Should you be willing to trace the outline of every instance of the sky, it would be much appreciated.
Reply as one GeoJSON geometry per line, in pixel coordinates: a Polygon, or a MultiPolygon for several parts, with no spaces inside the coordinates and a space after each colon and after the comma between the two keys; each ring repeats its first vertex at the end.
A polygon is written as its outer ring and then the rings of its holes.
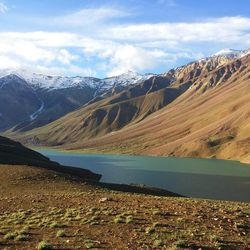
{"type": "Polygon", "coordinates": [[[0,0],[0,69],[11,68],[25,68],[34,72],[56,75],[105,77],[118,75],[130,70],[140,73],[163,73],[175,67],[213,54],[224,48],[241,49],[250,49],[250,0],[122,0],[0,0]]]}

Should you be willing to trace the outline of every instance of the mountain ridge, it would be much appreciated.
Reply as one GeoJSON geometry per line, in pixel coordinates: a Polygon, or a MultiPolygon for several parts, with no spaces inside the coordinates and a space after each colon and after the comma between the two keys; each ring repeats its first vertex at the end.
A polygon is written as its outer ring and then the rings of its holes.
{"type": "Polygon", "coordinates": [[[71,77],[67,76],[51,75],[47,75],[39,73],[34,73],[22,68],[20,69],[10,69],[0,70],[0,78],[5,77],[11,75],[15,75],[22,79],[35,88],[46,89],[59,89],[77,87],[81,88],[86,86],[96,88],[101,90],[99,91],[104,91],[117,85],[121,85],[132,84],[149,78],[152,74],[140,74],[136,72],[132,71],[128,71],[120,75],[114,76],[113,77],[99,78],[87,76],[73,76],[71,77]]]}

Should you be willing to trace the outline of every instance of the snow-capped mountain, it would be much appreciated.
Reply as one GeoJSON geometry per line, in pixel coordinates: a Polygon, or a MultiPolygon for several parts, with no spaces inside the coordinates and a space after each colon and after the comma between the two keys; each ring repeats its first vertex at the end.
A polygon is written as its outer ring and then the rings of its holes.
{"type": "Polygon", "coordinates": [[[7,69],[0,71],[0,77],[6,76],[11,74],[17,76],[21,78],[31,85],[31,86],[35,88],[46,89],[57,89],[74,88],[76,87],[81,88],[88,87],[93,88],[101,92],[117,86],[123,86],[123,87],[137,83],[137,82],[145,80],[152,76],[151,74],[142,75],[132,71],[129,71],[121,75],[102,79],[91,77],[85,77],[77,76],[73,77],[61,76],[43,75],[45,74],[31,72],[25,69],[7,69]]]}
{"type": "Polygon", "coordinates": [[[203,73],[207,73],[223,65],[244,57],[250,54],[250,49],[244,50],[223,49],[218,52],[208,57],[203,58],[199,60],[194,61],[185,65],[176,68],[168,72],[167,74],[171,73],[175,79],[182,79],[183,76],[185,76],[185,80],[188,80],[189,78],[194,76],[197,77],[203,73]]]}
{"type": "Polygon", "coordinates": [[[250,53],[250,49],[246,50],[237,50],[226,48],[224,49],[223,49],[219,51],[212,56],[217,57],[219,56],[220,57],[237,58],[241,58],[245,56],[250,53]]]}
{"type": "Polygon", "coordinates": [[[108,96],[121,91],[127,87],[143,81],[153,76],[149,74],[145,75],[141,75],[135,72],[129,71],[121,75],[103,79],[100,79],[92,77],[82,77],[78,76],[74,77],[60,76],[52,76],[31,72],[25,69],[8,69],[4,70],[0,70],[0,130],[5,129],[18,124],[18,128],[23,127],[37,127],[48,123],[59,118],[60,117],[87,103],[98,96],[108,96]],[[8,113],[7,111],[6,106],[8,106],[8,113]],[[23,97],[28,99],[22,99],[23,97]]]}
{"type": "MultiPolygon", "coordinates": [[[[31,87],[43,89],[53,89],[78,88],[83,88],[88,87],[93,88],[99,93],[107,91],[115,87],[124,87],[138,83],[148,79],[155,74],[141,74],[132,71],[128,71],[120,75],[102,79],[97,78],[93,77],[86,77],[78,76],[72,77],[51,75],[47,75],[39,73],[32,72],[27,69],[6,69],[4,70],[0,70],[0,78],[11,74],[19,77],[26,81],[31,87]]],[[[241,58],[245,56],[250,53],[250,49],[244,50],[238,50],[230,49],[226,48],[221,50],[209,57],[201,59],[189,64],[197,63],[202,63],[216,59],[217,60],[234,59],[241,58]]],[[[182,69],[184,67],[179,67],[174,70],[182,69]]]]}
{"type": "Polygon", "coordinates": [[[151,74],[146,74],[142,75],[136,72],[132,71],[127,71],[126,73],[120,74],[122,75],[102,79],[101,82],[108,88],[110,88],[120,86],[126,86],[135,84],[142,81],[146,80],[151,77],[155,75],[151,74]]]}

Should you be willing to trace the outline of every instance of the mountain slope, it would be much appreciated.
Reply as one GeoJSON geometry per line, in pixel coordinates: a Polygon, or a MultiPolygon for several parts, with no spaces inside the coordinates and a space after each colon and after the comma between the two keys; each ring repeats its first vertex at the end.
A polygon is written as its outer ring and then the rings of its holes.
{"type": "Polygon", "coordinates": [[[38,110],[40,106],[40,102],[33,90],[24,80],[14,75],[10,75],[5,77],[0,78],[0,129],[12,126],[24,120],[24,116],[28,118],[30,114],[32,114],[38,110]]]}
{"type": "Polygon", "coordinates": [[[110,78],[100,79],[89,77],[73,77],[51,76],[28,72],[27,70],[13,70],[9,69],[0,71],[0,105],[0,132],[16,125],[15,130],[25,131],[45,125],[82,106],[100,95],[110,96],[121,91],[127,87],[141,81],[148,79],[151,75],[140,75],[134,72],[128,72],[122,75],[110,78]]]}
{"type": "Polygon", "coordinates": [[[249,89],[250,55],[241,52],[238,56],[224,55],[217,55],[197,61],[170,71],[165,74],[156,76],[127,88],[120,92],[111,96],[103,96],[60,119],[46,126],[23,133],[12,132],[9,134],[29,144],[55,146],[68,149],[95,150],[109,152],[114,151],[128,153],[179,156],[214,157],[229,159],[245,159],[249,157],[249,106],[250,102],[249,89]]]}
{"type": "Polygon", "coordinates": [[[74,87],[58,89],[37,88],[25,79],[15,74],[10,74],[0,78],[0,122],[0,131],[17,125],[19,129],[25,130],[44,125],[55,120],[69,112],[77,108],[91,100],[95,94],[96,90],[87,86],[82,88],[74,87]]]}
{"type": "Polygon", "coordinates": [[[213,157],[227,159],[234,159],[248,161],[250,157],[250,98],[250,55],[238,61],[222,66],[215,71],[203,78],[199,78],[191,88],[169,105],[158,112],[153,114],[143,121],[113,134],[83,143],[74,144],[67,147],[75,149],[80,148],[91,150],[92,149],[102,151],[113,151],[127,153],[158,155],[187,156],[192,157],[213,157]],[[200,81],[204,82],[200,87],[199,83],[200,81]]]}
{"type": "MultiPolygon", "coordinates": [[[[110,97],[100,98],[100,100],[89,104],[78,110],[69,114],[62,118],[40,129],[36,129],[28,132],[27,140],[36,143],[48,143],[53,146],[60,144],[69,143],[81,138],[83,139],[90,138],[106,134],[113,131],[117,131],[127,125],[141,121],[150,114],[160,109],[172,101],[185,90],[180,87],[170,87],[172,77],[167,76],[163,77],[157,76],[159,77],[153,77],[141,83],[131,87],[121,92],[110,97]],[[29,137],[33,134],[39,133],[39,136],[29,137]],[[46,137],[43,138],[43,132],[46,137]],[[49,138],[51,138],[51,144],[49,138]]],[[[19,133],[22,131],[13,131],[19,133]]]]}

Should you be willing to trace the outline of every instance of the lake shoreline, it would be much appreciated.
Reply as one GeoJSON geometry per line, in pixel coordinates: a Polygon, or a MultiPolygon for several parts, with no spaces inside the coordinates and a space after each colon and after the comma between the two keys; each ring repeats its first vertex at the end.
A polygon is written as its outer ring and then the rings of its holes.
{"type": "Polygon", "coordinates": [[[63,153],[82,154],[94,155],[96,154],[101,155],[105,155],[124,156],[128,156],[145,157],[149,157],[156,158],[154,157],[161,158],[166,158],[185,159],[192,159],[211,160],[225,161],[232,162],[236,162],[244,164],[250,166],[250,160],[235,160],[231,159],[215,158],[212,157],[208,158],[194,157],[190,157],[182,156],[184,157],[176,156],[164,156],[150,155],[134,154],[130,154],[114,152],[104,152],[96,150],[97,151],[87,150],[71,150],[54,147],[33,147],[32,145],[31,149],[37,151],[41,150],[45,150],[59,152],[63,153]]]}

